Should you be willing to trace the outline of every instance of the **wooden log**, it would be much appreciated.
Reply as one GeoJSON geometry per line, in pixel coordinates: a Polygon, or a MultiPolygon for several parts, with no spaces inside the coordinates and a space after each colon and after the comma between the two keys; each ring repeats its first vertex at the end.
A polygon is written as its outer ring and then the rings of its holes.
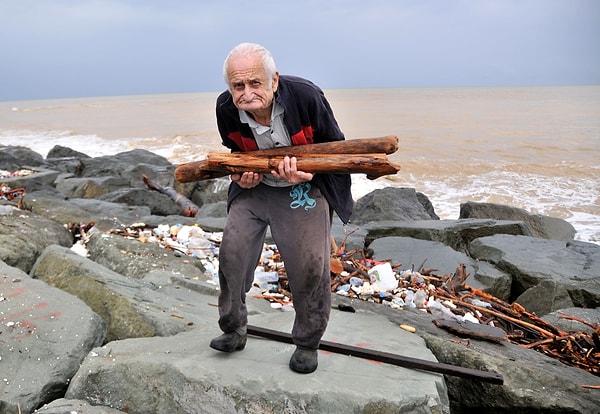
{"type": "MultiPolygon", "coordinates": [[[[245,154],[259,154],[267,156],[295,156],[302,153],[337,154],[364,154],[375,153],[392,154],[398,150],[398,139],[395,135],[376,138],[367,138],[303,145],[269,149],[249,152],[245,154]]],[[[227,171],[219,170],[214,171],[209,169],[207,160],[201,160],[182,164],[177,167],[175,171],[175,178],[180,182],[191,182],[222,177],[231,174],[227,171]]]]}
{"type": "MultiPolygon", "coordinates": [[[[386,175],[398,173],[399,167],[389,162],[385,154],[297,154],[297,169],[303,171],[313,173],[365,173],[370,180],[386,175]]],[[[284,156],[264,156],[247,153],[208,153],[207,158],[209,170],[222,170],[231,173],[240,173],[248,171],[263,173],[269,173],[278,168],[279,163],[283,160],[284,156]]]]}

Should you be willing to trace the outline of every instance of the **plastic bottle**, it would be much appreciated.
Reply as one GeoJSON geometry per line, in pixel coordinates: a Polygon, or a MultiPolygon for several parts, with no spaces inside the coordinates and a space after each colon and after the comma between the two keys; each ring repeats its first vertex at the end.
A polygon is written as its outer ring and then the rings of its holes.
{"type": "Polygon", "coordinates": [[[413,298],[413,303],[415,304],[416,308],[420,309],[425,308],[426,295],[424,291],[422,290],[417,290],[413,298]]]}

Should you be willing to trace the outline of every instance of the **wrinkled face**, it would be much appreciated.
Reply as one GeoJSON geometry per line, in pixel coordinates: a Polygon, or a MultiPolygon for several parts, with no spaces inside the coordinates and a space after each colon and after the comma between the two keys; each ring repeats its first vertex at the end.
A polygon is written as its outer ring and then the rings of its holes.
{"type": "Polygon", "coordinates": [[[230,59],[227,72],[229,80],[229,89],[233,97],[234,103],[236,107],[249,112],[257,117],[269,115],[269,117],[274,95],[277,89],[278,83],[278,73],[276,73],[273,79],[270,83],[259,56],[237,56],[230,59]]]}

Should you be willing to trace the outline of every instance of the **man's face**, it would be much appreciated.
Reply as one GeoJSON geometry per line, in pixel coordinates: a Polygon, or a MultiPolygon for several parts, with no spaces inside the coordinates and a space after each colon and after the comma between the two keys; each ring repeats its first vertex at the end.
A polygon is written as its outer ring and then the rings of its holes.
{"type": "Polygon", "coordinates": [[[275,92],[276,92],[278,84],[278,73],[276,73],[271,83],[269,82],[261,61],[259,57],[255,56],[248,57],[244,56],[233,57],[229,62],[228,72],[229,80],[229,88],[232,94],[235,106],[238,108],[249,112],[257,117],[268,115],[270,118],[270,110],[275,92]]]}

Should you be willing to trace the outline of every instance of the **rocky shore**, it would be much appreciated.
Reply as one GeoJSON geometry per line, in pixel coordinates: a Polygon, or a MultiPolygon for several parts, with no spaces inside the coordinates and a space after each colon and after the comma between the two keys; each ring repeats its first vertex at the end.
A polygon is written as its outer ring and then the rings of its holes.
{"type": "MultiPolygon", "coordinates": [[[[4,189],[23,189],[24,195],[0,201],[0,414],[39,413],[417,413],[589,413],[600,412],[600,370],[587,370],[504,339],[493,341],[458,334],[436,326],[433,309],[389,306],[372,300],[333,293],[334,307],[325,340],[497,374],[503,378],[502,384],[402,367],[320,350],[318,371],[302,377],[287,368],[291,345],[252,336],[245,351],[225,356],[207,347],[211,338],[219,334],[216,308],[218,289],[212,279],[211,258],[219,243],[206,243],[194,256],[179,245],[167,246],[152,241],[158,233],[176,227],[196,228],[209,241],[215,241],[225,222],[226,179],[184,184],[173,181],[174,165],[162,157],[142,149],[96,158],[62,147],[54,147],[46,157],[23,147],[0,147],[0,170],[4,189]],[[184,195],[200,208],[195,217],[186,217],[171,197],[147,188],[142,176],[184,195]]],[[[574,338],[583,333],[592,338],[584,352],[600,357],[600,246],[574,240],[575,230],[567,222],[507,206],[465,203],[457,220],[440,220],[427,197],[409,188],[387,188],[371,192],[357,201],[351,224],[343,226],[336,218],[333,233],[335,242],[397,265],[397,269],[452,276],[462,263],[467,276],[465,284],[516,306],[520,306],[574,338]]],[[[251,324],[289,333],[294,313],[255,296],[256,290],[248,296],[251,324]]]]}

